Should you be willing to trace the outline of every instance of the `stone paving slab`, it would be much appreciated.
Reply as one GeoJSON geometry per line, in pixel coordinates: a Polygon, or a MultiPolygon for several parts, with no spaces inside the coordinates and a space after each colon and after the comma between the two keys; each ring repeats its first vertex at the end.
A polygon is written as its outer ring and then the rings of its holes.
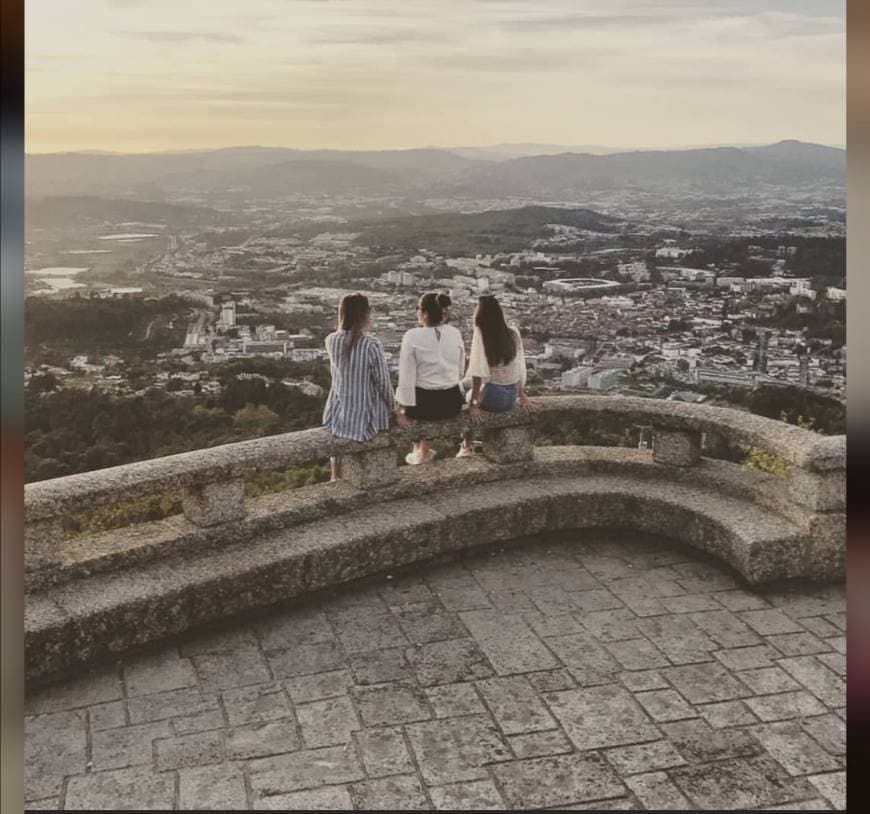
{"type": "Polygon", "coordinates": [[[545,536],[458,555],[457,559],[365,581],[250,619],[149,648],[43,688],[30,687],[26,708],[26,781],[28,808],[73,810],[117,808],[235,810],[389,809],[436,810],[525,808],[577,810],[791,808],[835,808],[845,804],[845,593],[842,586],[792,585],[753,589],[718,563],[655,538],[587,532],[545,536]]]}

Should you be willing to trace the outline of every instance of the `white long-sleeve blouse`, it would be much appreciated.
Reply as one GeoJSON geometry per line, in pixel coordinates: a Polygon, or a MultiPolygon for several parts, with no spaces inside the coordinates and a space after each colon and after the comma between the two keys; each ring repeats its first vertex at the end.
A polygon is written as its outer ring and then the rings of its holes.
{"type": "Polygon", "coordinates": [[[503,385],[518,384],[521,388],[525,386],[527,373],[524,349],[519,331],[514,327],[510,327],[517,344],[517,352],[512,361],[505,365],[490,366],[486,357],[482,334],[479,328],[474,327],[467,376],[477,377],[495,384],[503,385]]]}
{"type": "Polygon", "coordinates": [[[400,352],[398,386],[396,392],[396,401],[405,406],[416,406],[415,388],[430,390],[440,390],[459,385],[462,379],[466,358],[465,347],[460,331],[451,325],[440,325],[435,327],[417,327],[406,332],[403,338],[400,352]]]}

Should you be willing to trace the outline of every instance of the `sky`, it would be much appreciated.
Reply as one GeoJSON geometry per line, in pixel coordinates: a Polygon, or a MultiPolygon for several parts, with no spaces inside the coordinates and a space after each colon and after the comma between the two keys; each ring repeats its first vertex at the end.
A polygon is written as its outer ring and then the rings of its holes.
{"type": "Polygon", "coordinates": [[[846,117],[845,0],[390,0],[28,0],[25,7],[26,152],[89,150],[141,152],[257,145],[317,149],[390,149],[484,145],[523,142],[656,149],[705,144],[769,143],[789,138],[834,145],[845,145],[846,117]]]}

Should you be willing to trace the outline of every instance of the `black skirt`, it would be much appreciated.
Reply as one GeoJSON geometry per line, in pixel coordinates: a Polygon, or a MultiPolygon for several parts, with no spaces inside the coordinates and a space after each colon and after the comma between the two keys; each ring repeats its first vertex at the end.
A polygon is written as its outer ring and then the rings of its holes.
{"type": "Polygon", "coordinates": [[[419,387],[415,388],[416,406],[410,406],[405,409],[407,417],[417,420],[442,420],[452,418],[459,415],[464,404],[464,400],[460,389],[458,385],[451,388],[436,390],[426,390],[419,387]]]}

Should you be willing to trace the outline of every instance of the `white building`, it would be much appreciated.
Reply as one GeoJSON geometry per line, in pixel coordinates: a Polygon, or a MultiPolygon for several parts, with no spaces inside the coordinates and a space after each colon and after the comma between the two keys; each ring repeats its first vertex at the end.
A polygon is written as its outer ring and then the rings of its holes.
{"type": "Polygon", "coordinates": [[[692,252],[690,249],[684,249],[674,246],[666,246],[656,249],[656,257],[662,257],[676,259],[683,257],[692,252]]]}
{"type": "Polygon", "coordinates": [[[769,290],[767,291],[790,289],[793,279],[772,277],[770,278],[748,278],[745,282],[745,287],[749,290],[769,290]]]}
{"type": "Polygon", "coordinates": [[[618,264],[617,269],[619,273],[630,277],[635,282],[644,282],[650,279],[650,274],[645,261],[634,262],[618,264]]]}
{"type": "Polygon", "coordinates": [[[694,372],[694,380],[696,383],[705,382],[751,387],[755,387],[758,377],[755,373],[739,371],[720,368],[696,368],[694,372]]]}
{"type": "Polygon", "coordinates": [[[560,390],[571,390],[588,387],[587,386],[590,375],[594,372],[594,367],[584,366],[579,366],[562,373],[560,379],[560,390]]]}
{"type": "Polygon", "coordinates": [[[223,302],[221,307],[220,322],[221,326],[227,328],[234,327],[236,324],[236,303],[233,301],[223,302]]]}
{"type": "Polygon", "coordinates": [[[544,343],[543,358],[549,360],[555,360],[561,358],[572,359],[577,358],[580,343],[576,340],[554,338],[549,341],[544,343]]]}
{"type": "Polygon", "coordinates": [[[630,370],[634,365],[634,360],[632,356],[620,355],[603,356],[599,362],[600,367],[609,370],[630,370]]]}
{"type": "Polygon", "coordinates": [[[788,292],[793,296],[805,296],[814,299],[816,295],[816,292],[812,290],[810,278],[793,278],[788,292]]]}
{"type": "Polygon", "coordinates": [[[119,287],[117,288],[110,288],[107,294],[103,293],[100,294],[101,298],[119,298],[143,295],[144,293],[144,289],[140,287],[119,287]]]}
{"type": "Polygon", "coordinates": [[[618,371],[612,370],[602,370],[589,375],[587,384],[589,389],[604,392],[610,391],[618,388],[619,383],[618,376],[618,371]]]}
{"type": "Polygon", "coordinates": [[[300,362],[315,361],[321,359],[325,359],[327,355],[325,349],[311,348],[297,349],[299,348],[289,350],[289,358],[295,362],[300,362]]]}
{"type": "Polygon", "coordinates": [[[288,342],[270,341],[244,341],[242,351],[246,355],[260,355],[278,357],[283,357],[287,355],[288,346],[288,342]]]}

